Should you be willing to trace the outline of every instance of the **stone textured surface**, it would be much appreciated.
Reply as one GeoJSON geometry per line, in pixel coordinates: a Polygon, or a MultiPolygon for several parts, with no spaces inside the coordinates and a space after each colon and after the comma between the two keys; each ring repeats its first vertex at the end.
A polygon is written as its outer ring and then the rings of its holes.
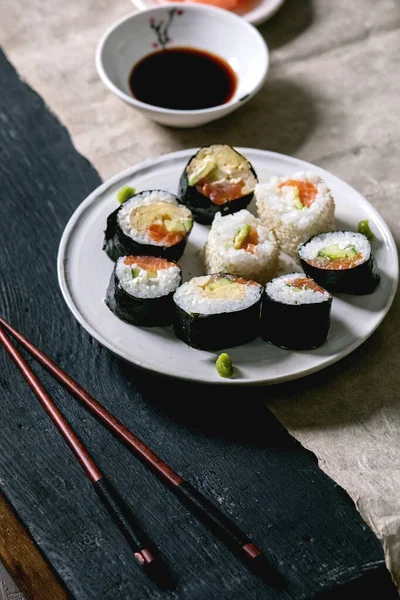
{"type": "MultiPolygon", "coordinates": [[[[386,219],[397,241],[400,237],[400,210],[397,199],[400,189],[398,178],[398,149],[400,129],[397,74],[400,66],[400,6],[397,0],[288,0],[276,16],[260,28],[271,49],[271,70],[265,87],[252,102],[226,119],[197,130],[171,130],[147,121],[113,96],[98,79],[94,65],[94,52],[98,39],[110,22],[131,10],[128,0],[80,0],[44,2],[40,0],[3,0],[0,9],[0,41],[20,73],[40,93],[69,129],[77,148],[92,161],[104,178],[134,163],[169,151],[222,140],[232,144],[262,148],[295,155],[323,166],[359,189],[386,219]]],[[[305,446],[315,453],[322,468],[350,493],[365,519],[383,541],[388,565],[400,586],[400,405],[397,392],[400,382],[397,357],[400,341],[400,302],[396,299],[390,315],[372,338],[353,354],[333,367],[307,379],[265,391],[266,402],[283,424],[305,446]]]]}

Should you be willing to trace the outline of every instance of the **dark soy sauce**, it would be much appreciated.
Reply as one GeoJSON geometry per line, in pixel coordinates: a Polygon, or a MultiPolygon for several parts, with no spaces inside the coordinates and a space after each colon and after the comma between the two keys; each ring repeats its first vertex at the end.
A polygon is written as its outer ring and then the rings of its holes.
{"type": "Polygon", "coordinates": [[[129,78],[129,86],[134,97],[141,101],[155,106],[179,110],[192,110],[209,108],[226,103],[232,98],[237,86],[237,76],[228,63],[221,58],[209,52],[188,47],[178,47],[152,53],[146,56],[134,66],[129,78]]]}

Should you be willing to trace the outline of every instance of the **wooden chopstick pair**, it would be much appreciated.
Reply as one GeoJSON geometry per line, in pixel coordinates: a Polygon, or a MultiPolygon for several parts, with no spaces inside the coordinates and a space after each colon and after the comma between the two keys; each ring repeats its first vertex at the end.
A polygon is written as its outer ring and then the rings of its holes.
{"type": "Polygon", "coordinates": [[[97,493],[130,545],[139,564],[145,567],[157,563],[156,557],[148,547],[146,538],[142,533],[131,511],[110,483],[104,476],[66,420],[18,350],[4,332],[3,327],[35,358],[78,399],[88,408],[122,441],[149,466],[159,474],[165,482],[169,484],[180,500],[234,551],[253,567],[260,567],[265,559],[264,555],[238,527],[218,508],[156,455],[147,445],[138,438],[113,415],[56,364],[0,316],[0,340],[19,368],[30,386],[76,456],[94,486],[97,493]]]}

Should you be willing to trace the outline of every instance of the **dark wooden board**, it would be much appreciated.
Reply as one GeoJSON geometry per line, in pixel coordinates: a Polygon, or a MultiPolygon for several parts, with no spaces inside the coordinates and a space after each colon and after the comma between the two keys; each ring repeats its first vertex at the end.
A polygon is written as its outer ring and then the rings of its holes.
{"type": "Polygon", "coordinates": [[[345,585],[369,598],[372,583],[379,585],[381,598],[397,597],[384,564],[380,543],[366,526],[346,494],[318,468],[315,457],[300,446],[265,408],[261,389],[227,390],[191,385],[147,375],[122,362],[92,340],[68,312],[57,286],[56,255],[61,233],[73,210],[101,180],[91,165],[75,151],[67,133],[34,92],[19,80],[4,55],[0,55],[0,230],[2,250],[0,257],[0,312],[80,382],[167,461],[220,505],[266,552],[275,555],[285,585],[282,590],[269,585],[251,572],[182,507],[170,491],[31,360],[33,367],[105,473],[110,476],[168,562],[176,585],[170,590],[161,589],[147,579],[134,562],[129,548],[98,500],[82,470],[6,354],[0,351],[0,486],[54,570],[58,573],[72,597],[80,600],[188,598],[192,600],[280,598],[308,599],[331,590],[329,597],[343,596],[345,585]]]}
{"type": "Polygon", "coordinates": [[[3,494],[0,493],[0,552],[1,560],[26,596],[33,600],[39,600],[46,598],[53,600],[68,600],[68,594],[34,542],[3,494]]]}

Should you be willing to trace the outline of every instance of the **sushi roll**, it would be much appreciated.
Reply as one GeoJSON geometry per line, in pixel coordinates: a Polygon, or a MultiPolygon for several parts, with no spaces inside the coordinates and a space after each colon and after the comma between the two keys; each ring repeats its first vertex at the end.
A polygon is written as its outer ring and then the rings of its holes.
{"type": "Polygon", "coordinates": [[[347,231],[336,231],[323,233],[312,238],[299,248],[299,256],[301,264],[306,274],[332,293],[343,293],[359,295],[372,293],[381,280],[369,241],[363,234],[347,231]]]}
{"type": "Polygon", "coordinates": [[[262,302],[261,325],[261,335],[263,339],[281,348],[295,350],[309,350],[321,346],[326,340],[330,324],[330,316],[332,301],[332,297],[328,292],[302,273],[293,273],[275,278],[267,284],[262,302]]]}
{"type": "Polygon", "coordinates": [[[331,193],[325,183],[318,175],[311,173],[298,172],[292,176],[282,177],[272,177],[267,183],[256,185],[255,195],[258,212],[261,220],[273,229],[281,250],[296,260],[299,245],[303,243],[316,234],[334,229],[335,225],[334,218],[335,203],[331,193]]]}
{"type": "Polygon", "coordinates": [[[236,212],[246,207],[252,199],[257,180],[256,174],[250,162],[230,146],[218,144],[202,148],[190,159],[181,176],[179,187],[179,195],[181,200],[192,212],[196,221],[205,224],[210,224],[215,214],[220,213],[224,215],[236,212]]]}
{"type": "Polygon", "coordinates": [[[207,273],[225,272],[241,276],[264,284],[275,276],[278,269],[279,251],[274,234],[247,210],[244,209],[234,214],[223,217],[219,214],[215,215],[207,241],[202,252],[203,262],[207,273]]]}
{"type": "Polygon", "coordinates": [[[261,299],[263,291],[262,286],[255,282],[229,274],[216,274],[204,276],[195,277],[178,288],[173,297],[176,307],[174,330],[177,336],[190,346],[204,350],[215,350],[239,345],[249,342],[258,335],[261,299]]]}
{"type": "Polygon", "coordinates": [[[106,294],[106,303],[109,309],[119,318],[131,324],[142,326],[164,326],[172,323],[174,310],[173,294],[181,283],[181,269],[176,263],[162,258],[150,256],[123,256],[118,259],[114,267],[106,294]]]}
{"type": "Polygon", "coordinates": [[[193,224],[193,218],[190,210],[178,202],[178,198],[174,195],[162,190],[149,190],[136,194],[125,202],[108,217],[103,248],[110,258],[115,261],[121,256],[132,255],[145,255],[162,257],[171,260],[178,260],[182,255],[193,224]]]}

